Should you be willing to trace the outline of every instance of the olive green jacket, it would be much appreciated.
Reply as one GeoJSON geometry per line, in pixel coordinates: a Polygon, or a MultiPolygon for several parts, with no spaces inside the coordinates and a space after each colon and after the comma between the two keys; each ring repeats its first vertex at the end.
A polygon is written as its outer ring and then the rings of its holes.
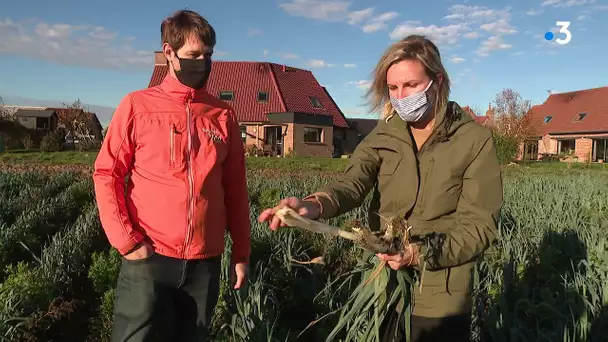
{"type": "Polygon", "coordinates": [[[415,289],[413,314],[428,317],[442,317],[469,312],[472,307],[472,274],[475,261],[495,240],[499,213],[503,203],[503,191],[501,173],[492,136],[490,130],[478,124],[454,102],[449,102],[446,109],[437,113],[435,127],[427,142],[417,151],[407,124],[397,114],[379,122],[377,126],[359,145],[353,154],[347,167],[340,178],[312,195],[320,201],[322,208],[321,219],[338,216],[361,205],[369,192],[374,190],[369,210],[370,229],[378,230],[385,221],[380,217],[405,216],[412,227],[411,234],[425,242],[421,244],[421,266],[426,263],[421,290],[415,289]]]}

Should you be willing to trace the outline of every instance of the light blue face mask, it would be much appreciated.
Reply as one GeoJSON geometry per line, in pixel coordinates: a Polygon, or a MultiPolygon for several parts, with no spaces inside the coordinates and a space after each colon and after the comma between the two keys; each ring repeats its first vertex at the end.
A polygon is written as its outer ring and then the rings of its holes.
{"type": "Polygon", "coordinates": [[[422,91],[411,95],[401,99],[397,99],[390,95],[390,100],[393,107],[399,116],[406,122],[416,122],[424,118],[428,111],[429,107],[427,92],[433,82],[432,79],[427,87],[422,91]]]}

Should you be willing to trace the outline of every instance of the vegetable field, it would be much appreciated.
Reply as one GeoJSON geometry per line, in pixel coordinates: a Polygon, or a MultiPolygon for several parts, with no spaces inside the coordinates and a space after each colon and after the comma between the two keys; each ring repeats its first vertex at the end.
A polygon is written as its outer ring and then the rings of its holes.
{"type": "MultiPolygon", "coordinates": [[[[475,341],[601,341],[608,334],[608,173],[602,171],[574,170],[570,173],[532,172],[508,172],[505,176],[505,204],[500,221],[500,239],[479,261],[475,272],[476,300],[472,329],[475,341]]],[[[98,219],[90,177],[79,169],[72,172],[67,165],[63,171],[0,171],[0,335],[6,341],[108,341],[114,288],[121,259],[108,245],[98,219]]],[[[249,177],[253,246],[249,287],[236,293],[224,282],[214,321],[215,340],[236,341],[323,341],[336,324],[340,313],[325,316],[341,307],[361,279],[349,272],[356,267],[360,251],[347,242],[292,229],[274,232],[256,222],[260,209],[273,205],[284,196],[303,196],[335,177],[333,172],[312,171],[288,175],[286,171],[251,169],[249,177]],[[323,255],[322,262],[306,262],[323,255]],[[312,321],[317,321],[311,328],[305,329],[312,321]]],[[[328,222],[340,227],[355,219],[366,221],[366,204],[359,209],[328,222]]],[[[229,269],[224,261],[224,280],[229,269]]],[[[351,328],[364,329],[364,323],[351,328]]]]}

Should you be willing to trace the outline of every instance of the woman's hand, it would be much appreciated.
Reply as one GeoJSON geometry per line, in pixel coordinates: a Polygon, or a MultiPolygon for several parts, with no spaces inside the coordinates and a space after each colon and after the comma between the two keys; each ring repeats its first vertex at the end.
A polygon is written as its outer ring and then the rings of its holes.
{"type": "Polygon", "coordinates": [[[387,254],[379,253],[375,255],[379,258],[379,260],[387,262],[389,267],[394,270],[398,270],[404,267],[410,267],[419,265],[419,245],[409,244],[405,249],[404,253],[394,254],[387,254]]]}
{"type": "Polygon", "coordinates": [[[320,216],[321,208],[320,203],[313,198],[304,200],[302,200],[296,197],[289,197],[282,200],[279,205],[273,208],[269,208],[265,210],[260,214],[258,219],[260,223],[265,222],[270,222],[270,227],[272,230],[276,230],[280,227],[285,227],[286,225],[281,222],[279,218],[274,215],[276,211],[284,207],[288,207],[294,210],[301,216],[310,219],[315,220],[320,216]]]}

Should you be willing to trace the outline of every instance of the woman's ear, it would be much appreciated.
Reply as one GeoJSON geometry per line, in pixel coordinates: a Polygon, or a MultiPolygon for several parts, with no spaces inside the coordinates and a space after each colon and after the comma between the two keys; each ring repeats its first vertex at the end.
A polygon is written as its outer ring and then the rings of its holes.
{"type": "Polygon", "coordinates": [[[437,74],[437,77],[436,75],[438,85],[441,85],[443,82],[443,75],[441,74],[437,74]]]}

